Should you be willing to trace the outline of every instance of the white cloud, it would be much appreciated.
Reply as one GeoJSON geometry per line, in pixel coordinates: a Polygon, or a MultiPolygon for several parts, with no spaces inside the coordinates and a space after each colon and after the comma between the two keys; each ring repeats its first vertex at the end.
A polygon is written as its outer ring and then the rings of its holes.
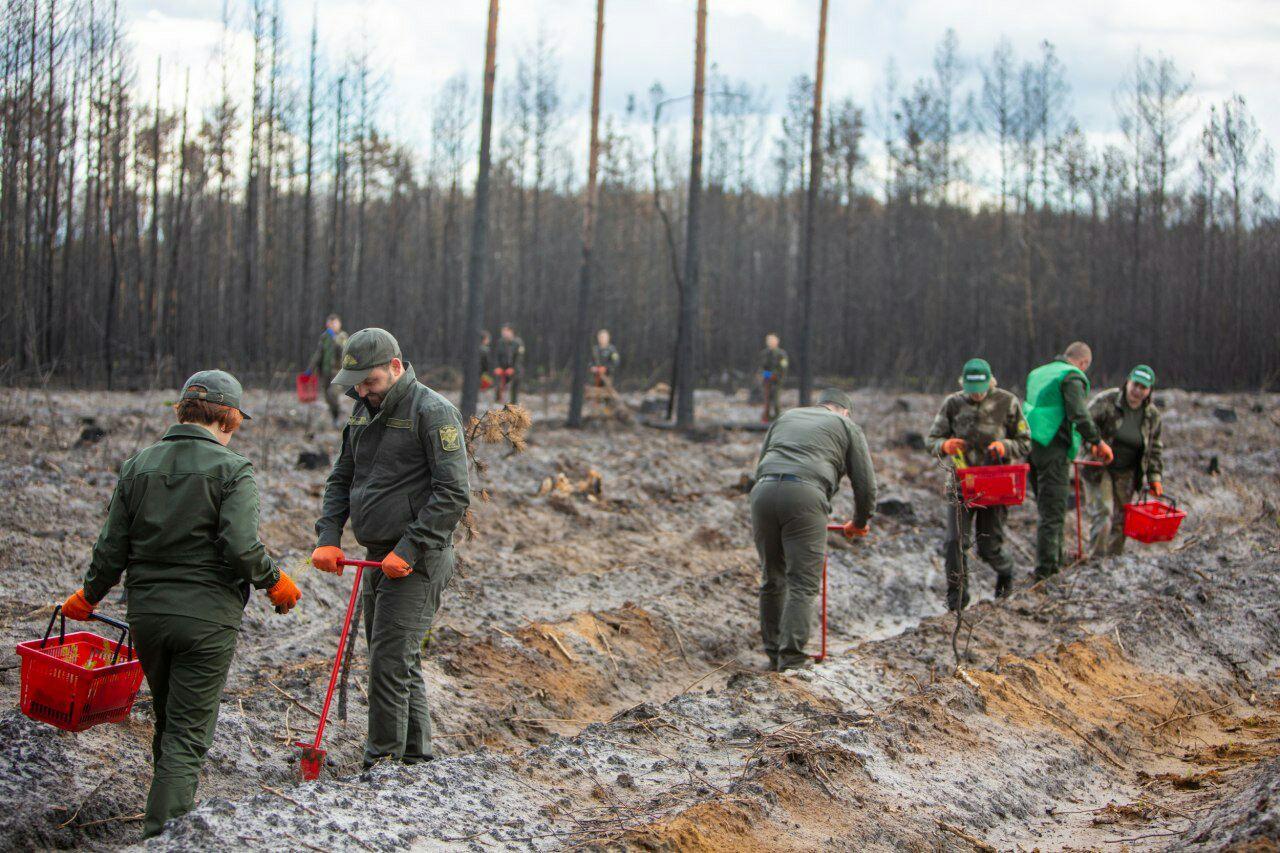
{"type": "MultiPolygon", "coordinates": [[[[1280,102],[1271,91],[1280,75],[1280,3],[1275,0],[1081,0],[1071,3],[990,0],[986,2],[848,0],[832,3],[828,45],[830,98],[849,96],[870,107],[890,56],[898,63],[903,84],[930,72],[934,48],[948,26],[957,30],[963,55],[974,64],[986,58],[1000,35],[1010,37],[1021,60],[1036,57],[1042,39],[1054,42],[1072,85],[1072,109],[1092,138],[1101,139],[1116,130],[1112,94],[1137,51],[1165,53],[1195,77],[1194,95],[1199,108],[1190,125],[1199,124],[1207,107],[1238,91],[1245,96],[1270,141],[1280,144],[1280,102]]],[[[430,100],[438,85],[454,73],[464,72],[478,93],[487,5],[483,0],[318,0],[321,43],[334,60],[367,46],[389,85],[384,102],[387,122],[413,143],[424,146],[428,137],[430,100]]],[[[774,110],[781,110],[789,79],[813,71],[817,0],[717,0],[711,3],[709,57],[724,75],[767,89],[774,110]]],[[[656,79],[670,92],[687,91],[691,85],[694,12],[689,0],[609,0],[606,30],[605,109],[619,114],[631,93],[642,97],[656,79]]],[[[213,55],[221,37],[220,4],[193,0],[129,0],[127,5],[141,81],[151,80],[157,56],[165,63],[169,101],[180,99],[179,67],[190,66],[194,101],[207,104],[217,90],[219,75],[213,55]]],[[[510,81],[516,58],[544,32],[559,53],[565,109],[584,112],[589,86],[594,6],[586,0],[509,0],[503,4],[499,35],[499,87],[510,81]]],[[[304,69],[313,0],[281,0],[294,68],[304,69]]],[[[246,92],[252,68],[244,0],[239,1],[232,16],[240,32],[231,42],[239,92],[246,92]]],[[[979,79],[972,64],[966,84],[975,89],[979,79]]]]}

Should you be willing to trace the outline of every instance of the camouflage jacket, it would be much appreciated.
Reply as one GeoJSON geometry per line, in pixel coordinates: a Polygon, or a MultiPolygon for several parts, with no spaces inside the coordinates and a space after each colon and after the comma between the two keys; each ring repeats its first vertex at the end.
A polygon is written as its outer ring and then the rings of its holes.
{"type": "Polygon", "coordinates": [[[773,381],[779,382],[784,378],[789,366],[788,355],[784,349],[778,348],[765,348],[761,353],[759,359],[759,369],[763,372],[767,371],[771,373],[773,381]]]}
{"type": "MultiPolygon", "coordinates": [[[[1139,478],[1145,477],[1148,483],[1162,481],[1163,468],[1162,417],[1150,395],[1144,404],[1141,428],[1144,446],[1137,474],[1139,478]]],[[[1124,415],[1123,389],[1111,388],[1097,395],[1089,404],[1089,412],[1095,422],[1104,441],[1112,444],[1124,415]]]]}
{"type": "Polygon", "coordinates": [[[965,460],[970,465],[986,465],[986,451],[989,444],[998,440],[1004,443],[1007,451],[1006,462],[1028,455],[1031,447],[1031,435],[1018,398],[1011,392],[995,387],[979,402],[973,402],[964,392],[956,392],[947,397],[933,422],[927,440],[928,449],[931,453],[941,456],[943,443],[950,438],[960,438],[966,442],[965,460]]]}
{"type": "Polygon", "coordinates": [[[343,349],[349,336],[344,332],[339,332],[335,335],[326,329],[321,335],[316,349],[309,364],[309,369],[317,371],[320,375],[330,377],[334,376],[340,371],[343,349]]]}
{"type": "Polygon", "coordinates": [[[602,347],[595,343],[591,350],[591,367],[605,367],[607,373],[612,374],[618,369],[620,362],[620,354],[617,348],[612,344],[602,347]]]}
{"type": "Polygon", "coordinates": [[[493,344],[493,353],[496,363],[496,367],[504,369],[511,368],[518,373],[522,372],[525,352],[525,346],[521,338],[517,336],[510,339],[500,338],[493,344]]]}

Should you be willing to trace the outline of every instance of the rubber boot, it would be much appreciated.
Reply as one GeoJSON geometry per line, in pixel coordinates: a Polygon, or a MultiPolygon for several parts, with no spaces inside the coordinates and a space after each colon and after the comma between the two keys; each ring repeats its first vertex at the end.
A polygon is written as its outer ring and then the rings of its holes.
{"type": "Polygon", "coordinates": [[[1012,590],[1012,573],[998,573],[995,588],[995,598],[1000,599],[1008,597],[1012,590]]]}

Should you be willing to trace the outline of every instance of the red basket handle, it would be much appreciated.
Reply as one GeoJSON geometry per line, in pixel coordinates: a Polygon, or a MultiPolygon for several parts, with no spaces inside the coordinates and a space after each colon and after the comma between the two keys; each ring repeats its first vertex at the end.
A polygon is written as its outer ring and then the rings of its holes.
{"type": "Polygon", "coordinates": [[[62,614],[62,605],[55,605],[55,607],[44,636],[41,641],[40,648],[44,648],[50,636],[55,619],[62,615],[59,645],[65,643],[65,615],[62,614]]]}
{"type": "MultiPolygon", "coordinates": [[[[110,665],[116,665],[121,651],[127,639],[127,653],[129,662],[134,659],[134,652],[130,628],[128,624],[122,621],[95,613],[91,613],[89,617],[92,620],[100,621],[121,631],[121,635],[115,647],[110,665]]],[[[59,644],[65,643],[65,615],[62,611],[62,605],[56,605],[39,648],[44,648],[50,636],[55,619],[61,618],[59,644]]]]}
{"type": "Polygon", "coordinates": [[[1162,495],[1156,495],[1150,490],[1149,486],[1143,488],[1143,502],[1150,502],[1154,501],[1166,504],[1173,510],[1177,510],[1177,499],[1166,493],[1162,495]]]}

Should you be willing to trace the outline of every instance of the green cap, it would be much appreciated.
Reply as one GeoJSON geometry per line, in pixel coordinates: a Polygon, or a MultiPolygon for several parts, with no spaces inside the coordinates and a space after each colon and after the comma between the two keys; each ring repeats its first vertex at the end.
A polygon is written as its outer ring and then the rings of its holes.
{"type": "Polygon", "coordinates": [[[845,392],[835,388],[827,388],[822,391],[818,399],[818,404],[831,404],[849,410],[853,409],[851,399],[845,392]]]}
{"type": "Polygon", "coordinates": [[[1153,388],[1155,381],[1155,375],[1152,368],[1144,364],[1139,364],[1132,369],[1128,377],[1130,381],[1140,384],[1148,388],[1153,388]]]}
{"type": "Polygon", "coordinates": [[[961,382],[964,392],[970,394],[981,394],[990,391],[992,371],[989,364],[986,360],[979,358],[973,358],[966,362],[962,371],[961,382]]]}
{"type": "Polygon", "coordinates": [[[363,329],[350,336],[344,347],[341,364],[342,368],[331,382],[332,385],[353,386],[363,381],[374,367],[387,364],[394,358],[401,358],[401,351],[397,341],[389,332],[383,329],[370,327],[363,329]]]}
{"type": "Polygon", "coordinates": [[[245,419],[252,418],[241,406],[243,394],[243,389],[239,381],[232,375],[222,370],[207,370],[195,373],[184,383],[181,399],[197,399],[234,408],[240,411],[245,419]]]}

